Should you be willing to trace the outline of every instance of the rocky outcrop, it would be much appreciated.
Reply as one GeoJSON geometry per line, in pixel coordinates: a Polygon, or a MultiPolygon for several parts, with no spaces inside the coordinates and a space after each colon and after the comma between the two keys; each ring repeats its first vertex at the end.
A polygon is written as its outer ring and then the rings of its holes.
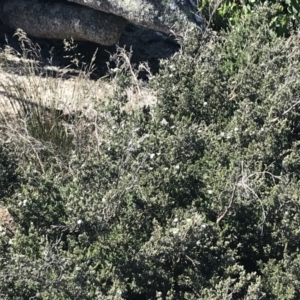
{"type": "Polygon", "coordinates": [[[193,0],[0,0],[0,17],[4,24],[9,26],[14,29],[21,28],[29,35],[40,38],[55,39],[68,39],[72,38],[77,41],[90,41],[98,43],[102,45],[112,45],[117,42],[124,29],[127,22],[142,26],[151,29],[169,34],[172,33],[179,34],[184,33],[190,28],[203,25],[202,19],[197,13],[197,8],[193,0]]]}
{"type": "Polygon", "coordinates": [[[95,0],[67,0],[69,1],[98,10],[120,16],[137,25],[141,25],[151,29],[167,33],[167,34],[172,32],[179,33],[186,31],[188,27],[193,26],[197,23],[201,26],[202,19],[197,14],[197,8],[193,0],[188,0],[184,1],[180,0],[101,0],[103,1],[95,0]]]}
{"type": "Polygon", "coordinates": [[[20,28],[30,35],[40,38],[55,39],[68,39],[72,38],[79,41],[90,41],[105,45],[111,45],[117,42],[126,25],[127,21],[121,17],[94,10],[90,8],[69,3],[50,1],[47,2],[38,0],[3,0],[0,9],[0,15],[3,23],[15,29],[20,28]]]}

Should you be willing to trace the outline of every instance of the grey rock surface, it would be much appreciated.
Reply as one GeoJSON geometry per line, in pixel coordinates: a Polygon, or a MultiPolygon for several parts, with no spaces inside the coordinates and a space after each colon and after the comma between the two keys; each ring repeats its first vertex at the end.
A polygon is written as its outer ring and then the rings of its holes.
{"type": "Polygon", "coordinates": [[[69,0],[67,1],[72,2],[98,10],[120,16],[126,19],[133,24],[144,26],[148,28],[163,32],[168,34],[172,32],[179,33],[186,31],[189,27],[193,26],[197,23],[201,26],[202,21],[201,17],[197,14],[197,8],[193,0],[69,0]]]}
{"type": "Polygon", "coordinates": [[[4,24],[9,26],[14,29],[21,28],[28,34],[38,38],[57,39],[68,39],[72,38],[78,41],[90,41],[105,45],[111,45],[117,42],[125,27],[127,22],[124,18],[92,9],[87,7],[81,6],[66,2],[58,1],[24,0],[2,0],[0,3],[0,16],[4,24]]]}

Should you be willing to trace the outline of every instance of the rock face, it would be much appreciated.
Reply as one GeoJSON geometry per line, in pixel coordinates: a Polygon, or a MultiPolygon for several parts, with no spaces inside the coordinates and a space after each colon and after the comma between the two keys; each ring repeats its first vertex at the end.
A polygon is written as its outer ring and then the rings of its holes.
{"type": "Polygon", "coordinates": [[[69,1],[98,10],[120,16],[137,25],[141,25],[151,29],[167,33],[167,34],[174,30],[175,33],[179,33],[186,30],[188,26],[192,26],[196,23],[200,23],[197,25],[201,25],[202,19],[197,14],[197,8],[193,0],[113,0],[67,0],[69,1]]]}
{"type": "Polygon", "coordinates": [[[0,15],[3,23],[15,29],[20,28],[30,35],[40,38],[55,39],[69,39],[73,36],[74,40],[83,41],[90,41],[105,45],[111,45],[117,42],[124,29],[127,22],[124,18],[92,9],[87,7],[76,5],[69,3],[50,1],[47,2],[38,0],[3,0],[0,9],[0,15]]]}
{"type": "Polygon", "coordinates": [[[127,22],[142,26],[151,29],[169,34],[174,32],[178,34],[186,32],[189,28],[203,25],[202,19],[197,14],[197,7],[192,0],[0,0],[0,17],[4,24],[9,26],[14,29],[20,28],[30,35],[38,38],[57,39],[68,39],[72,38],[78,41],[90,41],[105,45],[112,45],[117,42],[124,29],[127,22]]]}

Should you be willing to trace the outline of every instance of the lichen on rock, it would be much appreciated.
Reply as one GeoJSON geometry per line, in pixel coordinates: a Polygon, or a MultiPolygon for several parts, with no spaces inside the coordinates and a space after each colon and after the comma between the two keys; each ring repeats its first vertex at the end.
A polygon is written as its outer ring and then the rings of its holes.
{"type": "Polygon", "coordinates": [[[167,0],[104,0],[100,1],[96,0],[68,0],[69,2],[73,2],[81,5],[90,7],[96,10],[100,10],[109,13],[120,16],[137,25],[141,25],[151,29],[164,32],[168,34],[172,32],[179,33],[184,32],[189,27],[197,25],[201,25],[202,20],[198,15],[197,8],[193,1],[167,0]]]}

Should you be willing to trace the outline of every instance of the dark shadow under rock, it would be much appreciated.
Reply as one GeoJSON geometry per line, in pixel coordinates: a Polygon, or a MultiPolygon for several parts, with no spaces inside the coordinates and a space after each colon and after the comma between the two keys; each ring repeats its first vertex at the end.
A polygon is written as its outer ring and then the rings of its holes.
{"type": "MultiPolygon", "coordinates": [[[[159,60],[170,57],[181,48],[174,38],[161,33],[138,26],[132,24],[128,24],[120,38],[118,45],[132,51],[131,63],[136,66],[141,62],[148,62],[150,69],[153,74],[157,73],[159,69],[159,60]]],[[[96,50],[98,49],[96,59],[94,63],[96,69],[92,75],[93,80],[99,78],[107,74],[108,70],[107,63],[109,60],[110,54],[114,54],[116,51],[116,46],[104,46],[89,42],[75,42],[77,45],[75,51],[66,52],[64,49],[63,41],[57,40],[49,40],[33,38],[30,37],[34,43],[36,43],[41,47],[42,55],[46,64],[49,57],[49,52],[53,49],[52,53],[53,53],[52,65],[58,67],[65,67],[70,65],[70,57],[76,53],[82,64],[88,64],[91,60],[96,50]]],[[[5,39],[2,29],[2,34],[0,31],[0,46],[4,47],[7,43],[19,52],[21,52],[17,37],[13,37],[13,32],[9,29],[5,39]]],[[[144,77],[145,73],[140,76],[144,77]]],[[[110,67],[114,67],[112,63],[110,67]]]]}

